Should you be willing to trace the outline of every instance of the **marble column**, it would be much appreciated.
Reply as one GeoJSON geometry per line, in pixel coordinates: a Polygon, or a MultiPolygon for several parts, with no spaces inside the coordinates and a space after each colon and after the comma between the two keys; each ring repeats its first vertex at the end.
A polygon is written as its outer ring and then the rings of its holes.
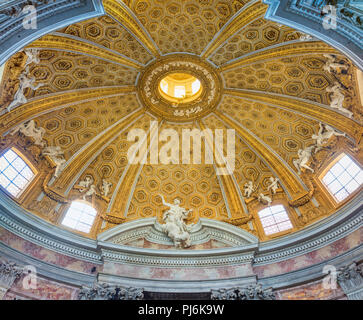
{"type": "Polygon", "coordinates": [[[14,263],[6,262],[0,262],[0,299],[1,301],[4,297],[6,293],[11,287],[16,280],[20,278],[23,272],[23,268],[22,268],[18,266],[14,263]]]}
{"type": "Polygon", "coordinates": [[[352,264],[342,267],[338,270],[337,275],[337,280],[340,286],[343,290],[349,300],[363,300],[363,282],[362,271],[361,266],[358,266],[354,261],[352,264]]]}

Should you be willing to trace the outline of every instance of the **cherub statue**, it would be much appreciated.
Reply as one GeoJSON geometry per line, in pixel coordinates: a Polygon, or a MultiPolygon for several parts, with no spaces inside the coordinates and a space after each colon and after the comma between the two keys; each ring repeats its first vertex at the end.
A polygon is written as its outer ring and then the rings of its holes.
{"type": "Polygon", "coordinates": [[[56,167],[54,175],[55,178],[59,177],[59,176],[61,172],[65,167],[66,160],[63,158],[64,154],[60,147],[58,146],[49,146],[45,148],[44,148],[42,152],[42,155],[46,155],[50,157],[53,162],[55,163],[56,167]]]}
{"type": "Polygon", "coordinates": [[[83,196],[83,200],[86,200],[86,197],[92,196],[92,195],[97,193],[97,190],[95,185],[93,183],[89,188],[89,189],[83,196]]]}
{"type": "Polygon", "coordinates": [[[24,90],[27,88],[31,88],[32,90],[36,90],[40,87],[44,85],[45,84],[40,83],[36,85],[34,84],[36,80],[34,77],[28,78],[26,76],[23,72],[20,76],[19,80],[20,80],[18,89],[14,96],[14,97],[13,101],[9,104],[7,108],[8,112],[9,112],[14,108],[18,106],[27,102],[27,99],[24,94],[24,90]]]}
{"type": "Polygon", "coordinates": [[[24,51],[27,57],[26,63],[25,65],[27,74],[29,71],[29,66],[32,62],[33,63],[39,64],[40,61],[39,56],[39,50],[34,48],[26,48],[28,49],[24,49],[24,51]]]}
{"type": "Polygon", "coordinates": [[[307,147],[304,149],[299,149],[298,152],[299,159],[294,159],[293,162],[294,165],[297,169],[300,176],[301,173],[301,169],[304,168],[309,170],[312,172],[314,172],[314,170],[307,165],[308,162],[312,154],[312,150],[316,147],[314,145],[312,146],[307,147]]]}
{"type": "Polygon", "coordinates": [[[329,54],[323,54],[323,56],[327,58],[327,60],[324,66],[323,65],[323,70],[328,72],[332,72],[332,68],[335,72],[337,68],[340,68],[346,70],[348,69],[348,66],[344,64],[337,63],[335,62],[335,58],[333,55],[329,54]]]}
{"type": "Polygon", "coordinates": [[[266,202],[268,206],[270,206],[272,202],[272,199],[268,196],[267,196],[262,193],[260,193],[258,197],[258,201],[261,203],[266,204],[266,202]]]}
{"type": "Polygon", "coordinates": [[[276,192],[278,188],[278,183],[279,179],[278,178],[270,177],[269,179],[271,183],[271,185],[270,183],[267,189],[270,190],[272,190],[272,193],[275,194],[276,194],[276,192]]]}
{"type": "Polygon", "coordinates": [[[108,182],[104,179],[102,181],[102,193],[106,198],[110,191],[111,186],[112,188],[112,183],[108,182]]]}
{"type": "Polygon", "coordinates": [[[57,178],[58,178],[60,174],[63,170],[65,167],[66,160],[63,158],[59,158],[55,157],[57,158],[52,158],[53,162],[56,164],[56,168],[54,173],[54,177],[57,178]]]}
{"type": "Polygon", "coordinates": [[[255,190],[254,185],[253,187],[253,183],[252,181],[248,181],[244,186],[244,195],[246,198],[250,198],[252,194],[255,190]]]}
{"type": "Polygon", "coordinates": [[[31,120],[18,126],[11,131],[10,134],[13,135],[18,132],[19,132],[27,137],[32,137],[34,140],[34,144],[43,147],[45,147],[46,143],[43,139],[43,137],[45,133],[45,129],[41,127],[37,128],[34,120],[31,120]]]}
{"type": "Polygon", "coordinates": [[[82,180],[77,184],[82,187],[81,189],[80,187],[79,192],[83,192],[89,188],[93,182],[93,180],[90,176],[86,176],[84,180],[82,180]]]}
{"type": "Polygon", "coordinates": [[[62,147],[56,146],[47,146],[49,147],[45,147],[42,152],[42,155],[46,155],[50,157],[50,158],[62,156],[64,155],[64,153],[61,148],[62,147]]]}
{"type": "Polygon", "coordinates": [[[335,82],[334,86],[328,87],[326,89],[327,92],[332,93],[330,107],[338,110],[346,114],[350,118],[352,118],[353,113],[345,108],[343,106],[344,99],[345,97],[341,90],[342,89],[339,83],[335,82]]]}
{"type": "Polygon", "coordinates": [[[316,140],[316,147],[314,152],[316,153],[322,149],[324,145],[333,135],[336,136],[344,136],[345,138],[346,134],[344,133],[340,133],[334,130],[331,126],[327,125],[325,125],[320,122],[319,125],[319,131],[317,135],[313,134],[312,139],[316,140]]]}
{"type": "Polygon", "coordinates": [[[186,225],[184,221],[192,210],[187,210],[181,207],[180,206],[180,199],[175,199],[173,204],[167,203],[161,194],[162,204],[171,208],[163,214],[163,221],[166,223],[162,225],[163,231],[173,240],[175,247],[179,248],[183,248],[190,247],[191,245],[190,235],[188,226],[186,225]]]}

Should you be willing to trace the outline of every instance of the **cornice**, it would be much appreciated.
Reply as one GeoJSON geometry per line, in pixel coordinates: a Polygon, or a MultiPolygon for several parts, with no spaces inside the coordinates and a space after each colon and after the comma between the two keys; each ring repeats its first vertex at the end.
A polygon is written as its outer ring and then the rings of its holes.
{"type": "MultiPolygon", "coordinates": [[[[132,264],[162,266],[197,266],[201,267],[234,265],[244,263],[251,263],[255,265],[263,265],[289,259],[310,252],[327,245],[347,235],[361,227],[363,218],[362,211],[362,200],[363,191],[356,198],[332,215],[293,234],[271,241],[236,247],[206,250],[161,250],[123,246],[99,240],[98,241],[83,237],[49,223],[21,208],[11,200],[0,194],[0,226],[24,239],[59,253],[100,264],[102,260],[132,264]]],[[[227,226],[232,231],[240,233],[239,228],[232,226],[227,226]]],[[[214,223],[207,218],[207,223],[214,223]]],[[[125,227],[125,223],[118,227],[125,227]]]]}

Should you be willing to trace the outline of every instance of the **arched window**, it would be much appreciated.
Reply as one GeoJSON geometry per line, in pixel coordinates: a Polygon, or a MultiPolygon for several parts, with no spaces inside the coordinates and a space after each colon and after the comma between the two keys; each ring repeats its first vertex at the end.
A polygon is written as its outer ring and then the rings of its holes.
{"type": "Polygon", "coordinates": [[[363,182],[363,171],[348,155],[344,154],[330,169],[324,176],[322,179],[323,183],[338,202],[342,201],[346,198],[353,192],[360,187],[363,182]]]}
{"type": "Polygon", "coordinates": [[[293,228],[292,224],[287,213],[285,209],[282,205],[276,205],[274,206],[270,206],[258,212],[259,217],[265,233],[267,235],[269,235],[287,230],[293,228]]]}
{"type": "Polygon", "coordinates": [[[27,164],[24,157],[14,149],[10,149],[0,156],[0,186],[13,196],[18,197],[26,188],[34,177],[35,173],[27,164]]]}
{"type": "Polygon", "coordinates": [[[64,218],[61,224],[68,227],[82,232],[89,233],[91,229],[95,219],[97,212],[90,204],[84,201],[73,201],[64,218]]]}

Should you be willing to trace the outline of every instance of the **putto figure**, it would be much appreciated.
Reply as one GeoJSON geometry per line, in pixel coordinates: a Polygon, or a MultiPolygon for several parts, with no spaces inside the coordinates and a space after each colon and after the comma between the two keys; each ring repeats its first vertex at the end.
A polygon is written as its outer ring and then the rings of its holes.
{"type": "Polygon", "coordinates": [[[325,125],[320,122],[319,125],[319,131],[317,135],[313,134],[312,139],[316,140],[316,147],[314,151],[316,153],[322,149],[323,147],[333,135],[336,136],[341,136],[345,137],[347,135],[344,133],[340,133],[334,130],[331,126],[327,125],[325,125]]]}
{"type": "Polygon", "coordinates": [[[162,225],[163,231],[172,239],[176,248],[186,248],[191,246],[191,242],[190,237],[189,228],[184,221],[192,210],[187,210],[179,206],[181,201],[177,199],[174,200],[174,204],[172,204],[165,202],[164,198],[161,194],[162,204],[171,208],[163,214],[163,221],[166,223],[162,225]]]}
{"type": "Polygon", "coordinates": [[[333,86],[325,88],[327,92],[332,93],[330,107],[338,110],[344,113],[350,118],[352,118],[353,114],[352,112],[343,107],[344,98],[345,98],[344,94],[341,92],[342,88],[338,82],[335,82],[333,86]]]}
{"type": "Polygon", "coordinates": [[[255,190],[254,185],[253,187],[253,183],[252,181],[248,181],[244,186],[244,195],[246,198],[250,198],[252,194],[255,190]]]}
{"type": "Polygon", "coordinates": [[[45,84],[40,83],[36,85],[35,84],[36,79],[33,77],[29,78],[23,73],[22,73],[19,78],[20,82],[19,81],[19,86],[17,92],[15,93],[13,101],[9,104],[7,108],[8,112],[9,112],[14,108],[27,102],[27,98],[25,97],[24,92],[26,88],[31,88],[32,90],[36,90],[45,84]]]}
{"type": "Polygon", "coordinates": [[[62,172],[65,167],[66,160],[63,158],[64,154],[62,150],[59,146],[51,146],[44,148],[41,155],[45,155],[49,156],[56,166],[55,172],[54,175],[55,178],[59,177],[60,173],[62,172]]]}
{"type": "Polygon", "coordinates": [[[301,169],[304,168],[310,170],[313,174],[314,172],[314,170],[307,165],[308,162],[312,154],[312,152],[315,147],[315,145],[307,147],[304,149],[299,149],[298,152],[299,159],[297,159],[293,160],[293,163],[297,170],[299,175],[301,174],[301,169]]]}
{"type": "Polygon", "coordinates": [[[269,190],[271,189],[273,194],[276,194],[276,192],[278,188],[278,184],[279,180],[278,178],[270,177],[269,179],[271,183],[267,188],[269,190]]]}
{"type": "Polygon", "coordinates": [[[102,181],[102,188],[101,186],[102,193],[106,198],[109,193],[110,191],[111,186],[112,188],[112,183],[107,181],[104,178],[102,181]]]}
{"type": "Polygon", "coordinates": [[[261,203],[266,204],[269,206],[271,205],[272,201],[272,199],[268,196],[267,196],[262,193],[260,193],[258,197],[258,201],[261,203]]]}
{"type": "Polygon", "coordinates": [[[46,143],[43,139],[43,137],[45,133],[45,129],[40,127],[37,128],[34,120],[31,120],[18,126],[10,132],[11,136],[19,132],[27,137],[30,137],[34,139],[34,144],[39,146],[43,148],[44,146],[45,148],[46,143]]]}
{"type": "Polygon", "coordinates": [[[337,63],[335,62],[335,58],[333,55],[329,54],[324,54],[322,55],[328,59],[323,67],[324,70],[328,72],[332,72],[332,68],[335,71],[339,68],[346,70],[348,69],[348,66],[344,64],[337,63]]]}

